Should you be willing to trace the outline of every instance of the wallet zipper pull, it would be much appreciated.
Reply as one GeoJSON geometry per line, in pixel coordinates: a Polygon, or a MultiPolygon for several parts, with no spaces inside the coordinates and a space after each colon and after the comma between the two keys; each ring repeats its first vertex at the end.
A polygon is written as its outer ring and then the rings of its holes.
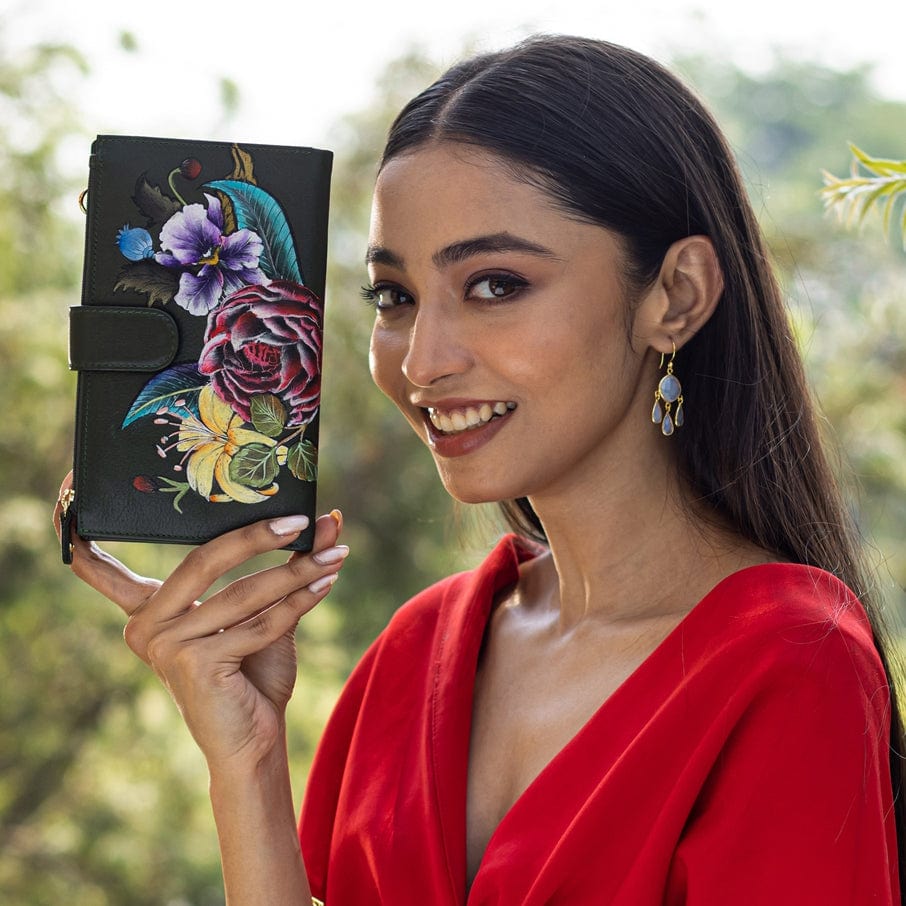
{"type": "Polygon", "coordinates": [[[70,487],[62,492],[59,499],[61,510],[60,522],[61,526],[61,551],[63,563],[67,565],[71,564],[73,560],[73,545],[71,539],[71,529],[74,511],[72,507],[75,497],[75,491],[70,487]]]}

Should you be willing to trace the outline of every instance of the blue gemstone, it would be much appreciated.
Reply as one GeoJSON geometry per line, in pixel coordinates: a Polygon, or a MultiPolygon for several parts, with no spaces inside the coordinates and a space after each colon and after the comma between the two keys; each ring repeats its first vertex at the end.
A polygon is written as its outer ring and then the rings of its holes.
{"type": "Polygon", "coordinates": [[[684,423],[684,412],[682,404],[680,404],[677,410],[675,420],[675,425],[678,427],[682,427],[684,423]]]}
{"type": "Polygon", "coordinates": [[[662,433],[666,436],[672,435],[674,431],[674,427],[672,419],[668,412],[663,418],[662,427],[662,433]]]}
{"type": "Polygon", "coordinates": [[[663,376],[659,383],[658,389],[663,399],[668,402],[674,402],[678,399],[682,392],[681,385],[679,381],[673,374],[663,376]]]}
{"type": "Polygon", "coordinates": [[[658,424],[661,422],[663,415],[661,407],[660,402],[656,400],[654,406],[652,410],[651,418],[653,423],[658,424]]]}

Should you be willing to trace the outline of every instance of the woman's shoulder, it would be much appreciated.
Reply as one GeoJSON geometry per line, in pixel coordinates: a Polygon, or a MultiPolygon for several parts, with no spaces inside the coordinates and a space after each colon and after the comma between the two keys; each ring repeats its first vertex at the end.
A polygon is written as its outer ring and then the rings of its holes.
{"type": "Polygon", "coordinates": [[[699,638],[706,658],[745,662],[751,672],[777,676],[790,675],[820,677],[837,670],[849,675],[856,674],[869,683],[886,683],[886,678],[866,611],[855,592],[833,574],[820,568],[800,564],[774,562],[748,567],[732,574],[716,585],[693,611],[687,621],[688,639],[699,638]]]}
{"type": "Polygon", "coordinates": [[[817,567],[787,562],[769,562],[747,567],[731,574],[716,585],[701,603],[725,610],[739,621],[758,624],[771,628],[810,631],[834,628],[854,635],[871,637],[871,628],[865,611],[856,593],[833,574],[817,567]]]}

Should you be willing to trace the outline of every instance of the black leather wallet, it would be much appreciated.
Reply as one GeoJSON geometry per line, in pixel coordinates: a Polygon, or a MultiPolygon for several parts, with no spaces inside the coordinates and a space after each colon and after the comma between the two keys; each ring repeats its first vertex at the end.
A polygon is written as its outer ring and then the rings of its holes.
{"type": "MultiPolygon", "coordinates": [[[[73,488],[63,501],[63,560],[71,560],[70,533],[73,520],[80,535],[90,539],[198,543],[258,519],[301,513],[315,515],[323,311],[331,152],[308,148],[101,135],[92,145],[86,206],[87,221],[82,304],[70,309],[70,367],[78,371],[73,488]]],[[[313,523],[290,547],[310,550],[313,536],[313,523]]]]}

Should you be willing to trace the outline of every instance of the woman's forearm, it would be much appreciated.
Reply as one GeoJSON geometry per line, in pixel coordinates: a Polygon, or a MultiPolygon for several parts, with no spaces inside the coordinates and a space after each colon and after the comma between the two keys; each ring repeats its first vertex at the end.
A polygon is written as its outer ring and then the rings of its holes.
{"type": "Polygon", "coordinates": [[[251,768],[211,767],[210,793],[220,845],[227,906],[296,906],[312,906],[311,894],[298,841],[295,813],[285,748],[279,745],[265,761],[251,768]]]}

